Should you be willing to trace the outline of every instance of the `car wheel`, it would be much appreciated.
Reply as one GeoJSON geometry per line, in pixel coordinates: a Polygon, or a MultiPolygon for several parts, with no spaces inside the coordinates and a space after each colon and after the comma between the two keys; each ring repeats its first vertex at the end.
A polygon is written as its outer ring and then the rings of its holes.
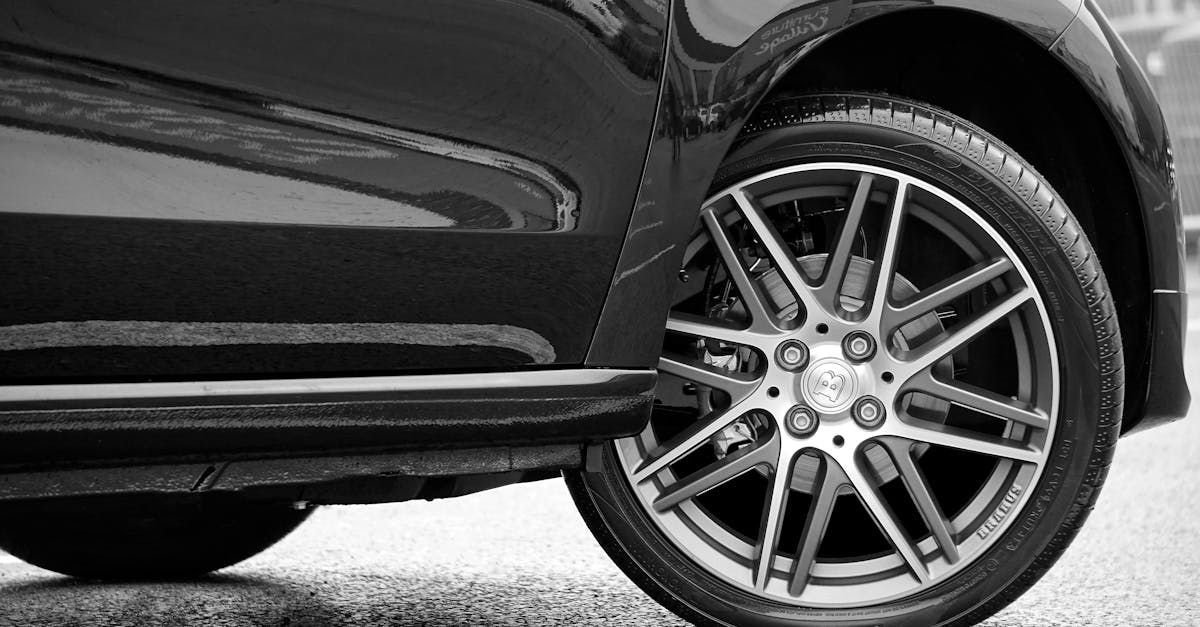
{"type": "Polygon", "coordinates": [[[655,410],[644,432],[605,446],[600,471],[568,474],[571,493],[600,543],[632,580],[665,606],[699,625],[974,624],[1011,602],[1043,574],[1067,546],[1097,499],[1119,430],[1123,397],[1122,351],[1114,309],[1100,264],[1075,218],[1047,182],[1012,150],[968,121],[919,103],[876,95],[834,94],[784,97],[761,107],[723,163],[685,254],[683,276],[667,324],[655,410]]]}
{"type": "Polygon", "coordinates": [[[310,515],[311,510],[294,510],[287,503],[247,501],[231,495],[195,496],[133,496],[56,499],[0,505],[0,548],[29,563],[65,575],[96,579],[153,579],[193,577],[231,565],[261,552],[291,532],[310,515]]]}

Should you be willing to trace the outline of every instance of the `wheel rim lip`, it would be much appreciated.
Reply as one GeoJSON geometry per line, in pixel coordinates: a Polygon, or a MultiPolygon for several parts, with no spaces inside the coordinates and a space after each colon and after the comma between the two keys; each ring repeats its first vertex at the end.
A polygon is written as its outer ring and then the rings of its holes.
{"type": "MultiPolygon", "coordinates": [[[[994,468],[981,483],[980,493],[998,483],[1004,491],[987,498],[976,495],[948,521],[965,539],[958,547],[962,553],[958,562],[936,572],[929,581],[902,589],[887,582],[896,582],[897,576],[850,586],[825,583],[862,575],[853,566],[860,566],[877,574],[905,568],[898,552],[849,563],[814,561],[812,579],[800,597],[789,596],[777,573],[790,571],[793,558],[776,552],[772,569],[775,585],[757,591],[748,576],[754,565],[738,565],[738,578],[711,565],[712,553],[734,554],[741,560],[750,559],[754,547],[737,537],[690,499],[665,512],[655,512],[651,499],[663,491],[662,475],[675,475],[670,466],[639,486],[633,479],[630,471],[648,455],[647,444],[652,444],[651,426],[638,435],[616,441],[615,450],[630,486],[646,514],[671,545],[680,550],[711,575],[748,593],[793,606],[847,608],[906,598],[940,584],[978,562],[979,558],[998,543],[1028,504],[1048,462],[1058,422],[1061,383],[1057,341],[1041,288],[1008,239],[976,210],[936,184],[896,170],[868,164],[843,161],[830,161],[795,165],[771,170],[735,183],[708,198],[702,205],[702,212],[726,196],[765,181],[793,174],[821,171],[870,174],[901,182],[930,194],[970,220],[970,224],[1002,252],[1031,293],[1032,309],[1016,314],[1026,325],[1036,321],[1039,337],[1026,338],[1026,343],[1034,345],[1027,356],[1040,369],[1038,349],[1044,349],[1046,377],[1049,385],[1048,424],[1037,437],[1042,443],[1038,461],[1029,465],[998,457],[994,468]],[[999,510],[994,504],[1014,486],[1024,486],[1002,518],[982,539],[978,534],[979,523],[999,510]],[[688,528],[703,547],[680,541],[676,534],[688,528]],[[847,589],[871,594],[846,602],[847,589]],[[704,540],[701,533],[715,540],[720,546],[704,540]]],[[[923,560],[940,551],[933,537],[929,534],[914,544],[923,560]]],[[[930,566],[946,560],[940,553],[930,566]]],[[[1014,423],[1009,423],[1006,433],[1012,432],[1014,423]]],[[[945,221],[945,217],[934,212],[934,216],[945,221]]],[[[970,244],[978,246],[978,238],[970,244]]]]}

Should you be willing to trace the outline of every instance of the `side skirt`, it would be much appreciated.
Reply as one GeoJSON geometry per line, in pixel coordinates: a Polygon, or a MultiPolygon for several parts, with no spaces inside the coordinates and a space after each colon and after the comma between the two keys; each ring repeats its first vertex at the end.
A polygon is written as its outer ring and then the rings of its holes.
{"type": "Polygon", "coordinates": [[[303,379],[13,386],[0,387],[0,499],[93,492],[86,485],[95,484],[98,491],[236,489],[249,486],[326,482],[359,476],[455,476],[575,467],[582,463],[582,446],[639,432],[649,418],[657,374],[652,370],[574,369],[492,373],[303,379]]]}

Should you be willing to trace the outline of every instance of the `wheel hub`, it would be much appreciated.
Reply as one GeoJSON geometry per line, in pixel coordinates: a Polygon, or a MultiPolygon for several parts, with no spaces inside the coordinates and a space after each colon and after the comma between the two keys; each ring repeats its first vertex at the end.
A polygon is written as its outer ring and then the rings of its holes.
{"type": "MultiPolygon", "coordinates": [[[[801,369],[791,368],[797,375],[792,386],[795,402],[804,404],[823,414],[820,419],[828,424],[848,418],[850,405],[862,394],[872,394],[883,372],[874,372],[871,366],[848,359],[851,355],[874,355],[879,341],[864,331],[851,330],[841,339],[805,330],[799,338],[781,343],[781,347],[796,343],[804,344],[806,363],[801,369]],[[821,374],[807,380],[821,366],[827,366],[833,376],[825,382],[836,381],[838,373],[853,381],[853,389],[831,405],[827,395],[816,396],[813,386],[821,386],[821,374]],[[870,338],[870,344],[859,353],[847,351],[855,338],[865,335],[870,338]]],[[[856,255],[849,262],[841,298],[844,305],[852,309],[860,308],[864,300],[873,264],[871,260],[856,255]]],[[[794,319],[798,311],[798,305],[782,279],[772,268],[758,277],[759,285],[785,319],[794,319]]],[[[918,344],[943,331],[944,326],[936,314],[928,314],[911,322],[896,333],[895,341],[901,349],[918,344]]],[[[792,490],[811,494],[819,469],[818,459],[803,456],[797,462],[793,471],[792,490]]],[[[950,404],[930,396],[921,396],[904,400],[906,404],[933,422],[944,422],[950,404]]],[[[883,449],[871,448],[864,453],[871,470],[885,483],[899,478],[883,449]]],[[[894,276],[893,297],[899,300],[913,298],[918,292],[916,286],[901,274],[894,276]]],[[[801,268],[810,275],[819,275],[826,262],[827,254],[818,253],[801,257],[797,260],[801,268]]],[[[928,448],[920,445],[914,452],[919,458],[928,448]]]]}

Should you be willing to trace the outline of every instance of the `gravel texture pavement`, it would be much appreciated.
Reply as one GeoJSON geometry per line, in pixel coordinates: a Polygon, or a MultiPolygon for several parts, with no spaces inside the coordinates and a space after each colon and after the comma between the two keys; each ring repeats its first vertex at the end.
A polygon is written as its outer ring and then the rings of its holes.
{"type": "MultiPolygon", "coordinates": [[[[21,563],[0,552],[0,625],[355,625],[666,625],[683,624],[636,589],[608,560],[579,519],[560,480],[504,488],[453,500],[385,505],[323,508],[294,534],[260,556],[200,581],[165,584],[105,584],[74,581],[21,563]]],[[[1022,599],[984,624],[990,627],[1082,625],[1200,625],[1200,422],[1200,401],[1188,420],[1124,439],[1096,511],[1064,558],[1022,599]]],[[[1200,399],[1200,298],[1192,297],[1187,365],[1192,388],[1200,399]]],[[[1194,267],[1190,284],[1200,286],[1194,267]]]]}

